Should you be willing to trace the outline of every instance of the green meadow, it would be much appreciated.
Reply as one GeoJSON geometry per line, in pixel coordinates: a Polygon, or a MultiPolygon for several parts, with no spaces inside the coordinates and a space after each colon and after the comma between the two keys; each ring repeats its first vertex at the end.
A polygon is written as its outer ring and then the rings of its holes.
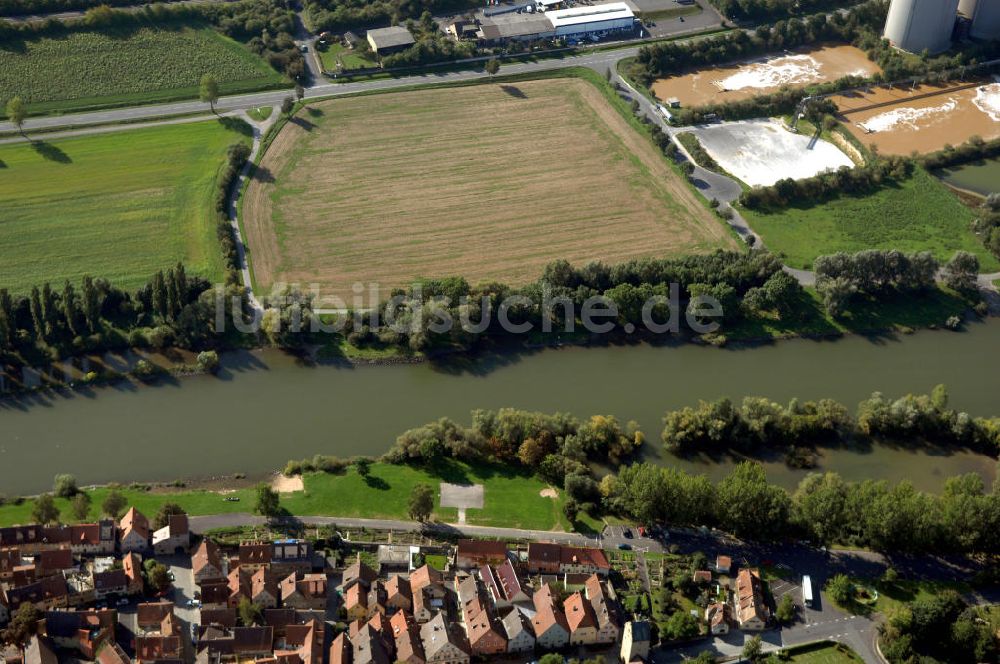
{"type": "MultiPolygon", "coordinates": [[[[296,516],[328,516],[408,520],[408,501],[412,488],[419,483],[430,484],[437,494],[440,481],[484,484],[484,509],[467,511],[467,522],[476,525],[544,530],[572,530],[561,509],[565,498],[561,490],[557,499],[540,495],[549,486],[535,477],[523,474],[501,465],[471,465],[449,460],[431,470],[415,466],[373,463],[368,477],[361,477],[352,466],[341,474],[309,473],[304,476],[304,491],[281,494],[280,508],[296,516]]],[[[121,488],[129,503],[148,516],[153,515],[164,502],[176,502],[192,515],[253,512],[256,492],[253,488],[241,489],[224,495],[213,491],[197,490],[167,490],[147,491],[137,488],[121,488]],[[225,501],[226,496],[240,498],[236,501],[225,501]]],[[[0,506],[0,526],[31,522],[32,501],[28,499],[20,503],[0,506]]],[[[98,518],[101,506],[110,489],[104,487],[88,491],[92,497],[91,518],[98,518]]],[[[440,508],[438,495],[433,518],[445,522],[456,522],[458,512],[453,508],[440,508]]],[[[597,528],[599,523],[582,514],[575,525],[582,532],[597,528]]],[[[57,499],[62,521],[72,522],[69,500],[57,499]]]]}
{"type": "Polygon", "coordinates": [[[0,266],[0,286],[21,294],[46,281],[60,286],[66,278],[76,283],[88,274],[130,289],[144,284],[154,272],[183,261],[190,272],[212,280],[221,278],[225,267],[216,235],[215,195],[217,177],[230,144],[249,140],[235,123],[203,121],[88,136],[0,145],[0,208],[5,212],[0,223],[0,246],[18,249],[5,251],[0,266]]]}
{"type": "Polygon", "coordinates": [[[748,210],[742,211],[751,227],[760,234],[769,250],[786,256],[786,262],[793,267],[810,269],[816,256],[842,251],[854,252],[866,249],[897,249],[904,252],[931,251],[939,260],[946,261],[959,249],[978,255],[984,272],[996,271],[1000,265],[969,228],[974,216],[942,183],[922,169],[917,169],[912,177],[896,186],[887,186],[873,194],[858,196],[842,196],[817,205],[792,207],[772,213],[748,210]]]}

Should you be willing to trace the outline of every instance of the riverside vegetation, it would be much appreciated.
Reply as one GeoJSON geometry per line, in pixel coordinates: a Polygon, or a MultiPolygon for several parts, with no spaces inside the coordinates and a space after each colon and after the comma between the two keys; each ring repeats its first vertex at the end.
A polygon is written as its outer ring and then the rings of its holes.
{"type": "MultiPolygon", "coordinates": [[[[486,509],[469,513],[471,524],[532,528],[572,527],[585,532],[598,528],[603,517],[615,516],[643,524],[716,526],[745,538],[766,541],[789,537],[808,538],[815,543],[863,546],[889,552],[992,552],[1000,545],[1000,491],[987,492],[981,478],[974,473],[948,479],[941,494],[920,493],[907,480],[894,485],[884,481],[847,482],[835,473],[809,474],[793,493],[769,483],[761,464],[744,461],[718,482],[673,468],[631,461],[645,439],[634,423],[622,424],[610,416],[595,416],[582,420],[566,415],[503,409],[474,411],[468,428],[445,418],[402,433],[391,450],[378,462],[362,456],[347,460],[323,456],[287,464],[286,472],[304,474],[305,491],[282,496],[279,512],[303,516],[335,513],[344,517],[407,518],[409,496],[415,486],[445,481],[482,483],[487,494],[486,509]],[[618,465],[617,473],[597,474],[591,462],[618,465]],[[550,485],[562,489],[554,500],[541,491],[550,485]]],[[[952,426],[965,419],[942,406],[943,390],[936,390],[933,397],[908,397],[891,403],[876,395],[859,409],[858,425],[877,437],[899,434],[934,437],[950,421],[952,426]]],[[[104,488],[91,490],[93,505],[101,504],[115,490],[144,511],[154,512],[165,502],[175,503],[192,514],[246,511],[248,505],[223,501],[217,492],[183,490],[150,492],[138,487],[127,490],[104,488]]],[[[805,403],[787,418],[775,418],[774,429],[823,431],[825,427],[805,403]]],[[[10,499],[0,509],[0,524],[28,520],[38,504],[33,500],[10,499]]],[[[48,496],[43,501],[52,520],[72,508],[67,499],[48,496]]],[[[241,489],[230,495],[252,502],[254,489],[241,489]]],[[[438,518],[454,520],[454,509],[438,508],[438,518]]],[[[767,422],[772,418],[741,418],[745,422],[767,422]]],[[[995,441],[996,420],[990,420],[995,441]]],[[[844,419],[836,413],[827,420],[844,419]]]]}

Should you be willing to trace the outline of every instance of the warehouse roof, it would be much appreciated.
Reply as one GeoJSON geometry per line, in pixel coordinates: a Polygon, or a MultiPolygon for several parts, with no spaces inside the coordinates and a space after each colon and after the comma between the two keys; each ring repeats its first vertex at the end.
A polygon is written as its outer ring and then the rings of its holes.
{"type": "Polygon", "coordinates": [[[402,26],[391,26],[386,28],[380,28],[368,30],[367,36],[376,49],[382,49],[403,46],[413,44],[415,40],[407,28],[402,26]]]}
{"type": "Polygon", "coordinates": [[[536,13],[510,13],[484,18],[481,23],[480,30],[484,39],[491,40],[536,36],[542,36],[551,35],[554,29],[552,22],[548,19],[546,14],[536,13]]]}
{"type": "Polygon", "coordinates": [[[549,11],[544,14],[556,28],[573,25],[603,21],[608,21],[634,18],[634,11],[624,2],[613,2],[607,4],[592,6],[584,6],[567,9],[549,11]]]}

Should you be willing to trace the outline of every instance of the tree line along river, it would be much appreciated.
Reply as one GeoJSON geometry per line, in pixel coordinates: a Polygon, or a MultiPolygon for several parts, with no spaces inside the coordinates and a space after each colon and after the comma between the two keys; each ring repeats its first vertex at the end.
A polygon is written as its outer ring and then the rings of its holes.
{"type": "MultiPolygon", "coordinates": [[[[971,324],[966,332],[931,331],[882,338],[849,337],[834,341],[792,340],[745,348],[716,348],[693,345],[568,348],[490,357],[460,368],[418,364],[351,367],[327,365],[305,366],[283,353],[268,350],[225,354],[220,375],[181,378],[143,387],[126,383],[74,392],[34,395],[0,402],[0,491],[10,494],[48,491],[55,473],[71,472],[83,483],[168,480],[243,472],[252,475],[279,469],[290,458],[304,458],[319,453],[343,456],[384,453],[402,431],[446,415],[468,425],[471,409],[513,407],[551,412],[566,411],[582,417],[600,413],[638,421],[647,435],[646,457],[718,478],[732,468],[732,457],[680,459],[663,452],[659,440],[663,412],[707,399],[756,395],[776,400],[834,398],[852,409],[875,389],[891,396],[929,392],[937,383],[947,384],[953,406],[979,416],[1000,414],[1000,320],[971,324]]],[[[819,470],[835,470],[848,479],[909,479],[920,489],[937,490],[946,476],[978,471],[990,484],[998,467],[994,459],[965,451],[901,448],[877,445],[864,449],[823,449],[819,470]]],[[[780,453],[764,460],[771,481],[793,488],[807,471],[787,468],[780,453]]]]}

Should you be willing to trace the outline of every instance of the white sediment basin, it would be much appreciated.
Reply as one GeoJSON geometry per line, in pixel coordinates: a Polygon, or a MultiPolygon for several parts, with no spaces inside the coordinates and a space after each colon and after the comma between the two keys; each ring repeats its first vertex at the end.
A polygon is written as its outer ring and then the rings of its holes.
{"type": "Polygon", "coordinates": [[[784,178],[801,179],[845,166],[852,167],[853,163],[849,157],[833,144],[804,135],[791,132],[779,121],[770,119],[758,119],[701,126],[693,129],[705,149],[719,165],[728,172],[751,186],[768,186],[784,178]]]}

